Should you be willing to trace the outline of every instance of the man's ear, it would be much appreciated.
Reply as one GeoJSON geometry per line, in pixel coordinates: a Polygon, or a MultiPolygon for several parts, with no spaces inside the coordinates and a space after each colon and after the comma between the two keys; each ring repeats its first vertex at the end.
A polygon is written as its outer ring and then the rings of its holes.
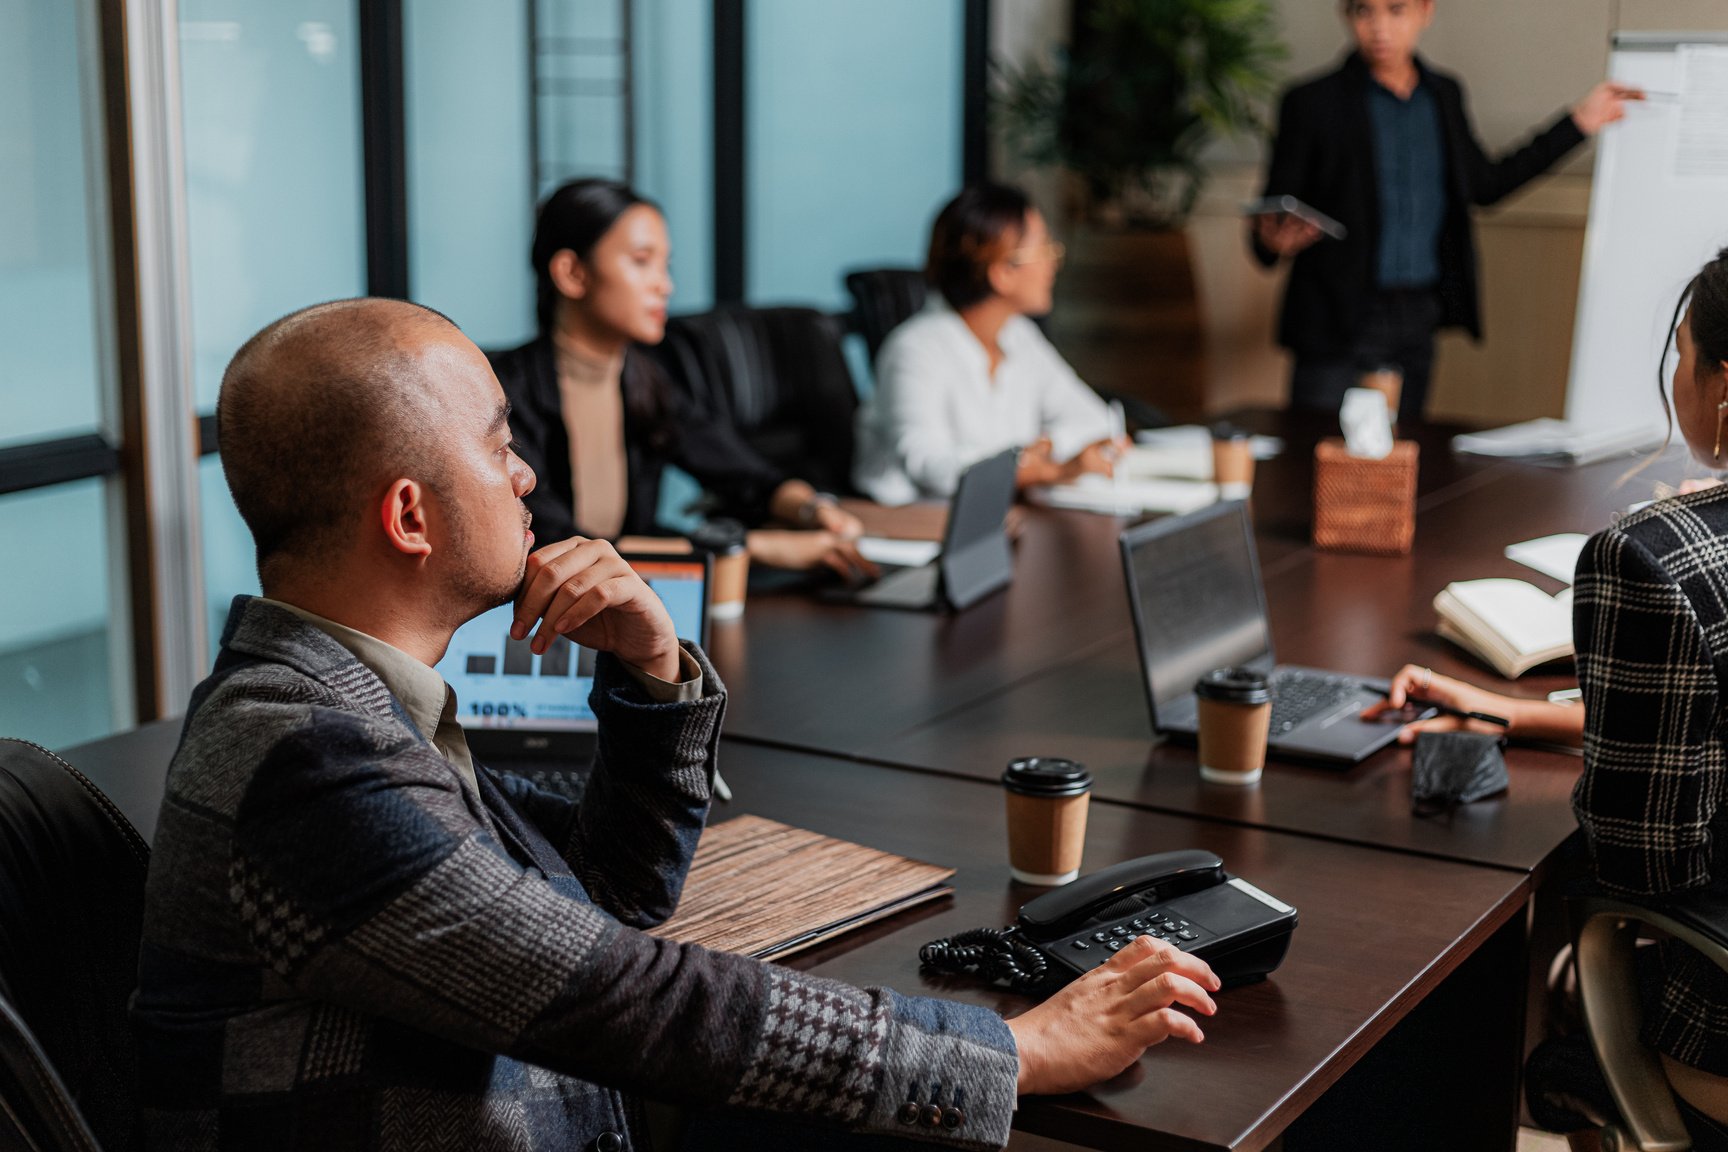
{"type": "Polygon", "coordinates": [[[402,477],[390,485],[381,504],[380,511],[385,536],[391,547],[404,555],[415,556],[423,559],[431,554],[432,549],[426,503],[427,491],[420,483],[402,477]]]}
{"type": "Polygon", "coordinates": [[[572,299],[581,299],[586,293],[586,269],[575,253],[569,249],[561,249],[553,254],[548,265],[549,275],[555,287],[562,296],[572,299]]]}
{"type": "Polygon", "coordinates": [[[1006,260],[995,260],[986,268],[986,279],[994,295],[1003,296],[1008,295],[1011,279],[1014,269],[1006,260]]]}

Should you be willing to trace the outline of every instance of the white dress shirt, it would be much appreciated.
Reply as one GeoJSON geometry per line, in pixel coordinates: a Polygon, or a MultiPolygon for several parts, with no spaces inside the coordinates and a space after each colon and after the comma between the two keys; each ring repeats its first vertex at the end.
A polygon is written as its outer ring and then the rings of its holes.
{"type": "Polygon", "coordinates": [[[853,480],[863,492],[882,504],[902,504],[916,499],[951,496],[963,471],[972,464],[1011,447],[1024,447],[1046,435],[1052,440],[1056,459],[1065,461],[1089,444],[1112,434],[1107,404],[1082,382],[1030,319],[1016,315],[1004,325],[997,339],[1003,357],[992,377],[987,350],[956,312],[937,297],[921,312],[892,331],[881,348],[876,365],[876,392],[858,414],[858,459],[853,480]]]}

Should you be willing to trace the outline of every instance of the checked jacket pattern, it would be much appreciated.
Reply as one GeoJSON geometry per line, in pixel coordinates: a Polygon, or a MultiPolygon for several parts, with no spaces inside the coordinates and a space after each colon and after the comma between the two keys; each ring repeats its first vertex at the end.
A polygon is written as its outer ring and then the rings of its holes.
{"type": "MultiPolygon", "coordinates": [[[[1728,681],[1728,486],[1658,502],[1590,539],[1580,557],[1574,588],[1574,636],[1585,711],[1584,770],[1572,797],[1598,880],[1609,889],[1648,896],[1728,883],[1728,814],[1723,803],[1728,774],[1723,688],[1728,681]]],[[[1644,1042],[1686,1064],[1728,1076],[1728,976],[1682,943],[1663,944],[1660,997],[1645,1014],[1644,1042]]]]}
{"type": "Polygon", "coordinates": [[[214,673],[196,692],[169,776],[148,879],[139,989],[134,1002],[147,1147],[156,1150],[483,1149],[505,1152],[585,1148],[610,1131],[631,1149],[645,1146],[638,1098],[786,1114],[831,1128],[822,1144],[846,1131],[988,1149],[1006,1143],[1018,1066],[1011,1032],[992,1011],[859,988],[655,937],[649,931],[673,912],[708,809],[725,690],[698,650],[704,695],[691,703],[655,704],[610,656],[598,660],[592,701],[601,729],[599,756],[580,804],[480,766],[471,783],[438,754],[379,679],[330,636],[283,609],[244,597],[237,600],[214,673]],[[959,1127],[911,1128],[896,1117],[913,1082],[969,1102],[959,1127]]]}

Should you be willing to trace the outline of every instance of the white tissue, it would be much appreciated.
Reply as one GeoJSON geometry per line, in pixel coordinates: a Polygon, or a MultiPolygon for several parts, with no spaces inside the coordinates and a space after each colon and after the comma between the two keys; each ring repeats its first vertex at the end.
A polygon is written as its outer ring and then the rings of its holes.
{"type": "Polygon", "coordinates": [[[1352,388],[1345,392],[1340,412],[1340,421],[1349,454],[1357,457],[1381,459],[1389,455],[1393,446],[1390,415],[1384,394],[1376,390],[1367,388],[1352,388]]]}

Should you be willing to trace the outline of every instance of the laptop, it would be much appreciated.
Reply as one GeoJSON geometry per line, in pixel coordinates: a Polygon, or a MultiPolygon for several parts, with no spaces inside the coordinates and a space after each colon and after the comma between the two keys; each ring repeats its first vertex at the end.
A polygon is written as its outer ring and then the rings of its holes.
{"type": "Polygon", "coordinates": [[[916,566],[882,565],[882,576],[871,582],[827,591],[824,598],[868,606],[910,609],[927,609],[945,606],[954,610],[965,609],[1012,582],[1012,559],[1005,522],[1015,497],[1019,451],[1017,447],[973,464],[963,473],[952,498],[940,553],[929,563],[916,566]]]}
{"type": "MultiPolygon", "coordinates": [[[[557,635],[544,654],[534,655],[527,640],[517,641],[509,637],[515,606],[506,603],[459,627],[436,670],[456,692],[459,719],[474,757],[495,764],[511,761],[562,761],[564,766],[585,766],[593,760],[598,725],[588,699],[592,687],[596,653],[557,635]]],[[[708,596],[712,559],[708,554],[626,555],[625,558],[665,604],[679,638],[706,645],[708,637],[708,596]]]]}
{"type": "Polygon", "coordinates": [[[1320,670],[1276,664],[1251,526],[1245,502],[1228,500],[1187,515],[1162,518],[1127,529],[1119,538],[1150,718],[1155,734],[1193,741],[1197,732],[1197,701],[1191,687],[1203,673],[1223,666],[1247,666],[1270,676],[1273,696],[1269,753],[1276,756],[1344,765],[1355,764],[1396,739],[1399,724],[1360,721],[1361,710],[1381,699],[1387,682],[1320,670]]]}

